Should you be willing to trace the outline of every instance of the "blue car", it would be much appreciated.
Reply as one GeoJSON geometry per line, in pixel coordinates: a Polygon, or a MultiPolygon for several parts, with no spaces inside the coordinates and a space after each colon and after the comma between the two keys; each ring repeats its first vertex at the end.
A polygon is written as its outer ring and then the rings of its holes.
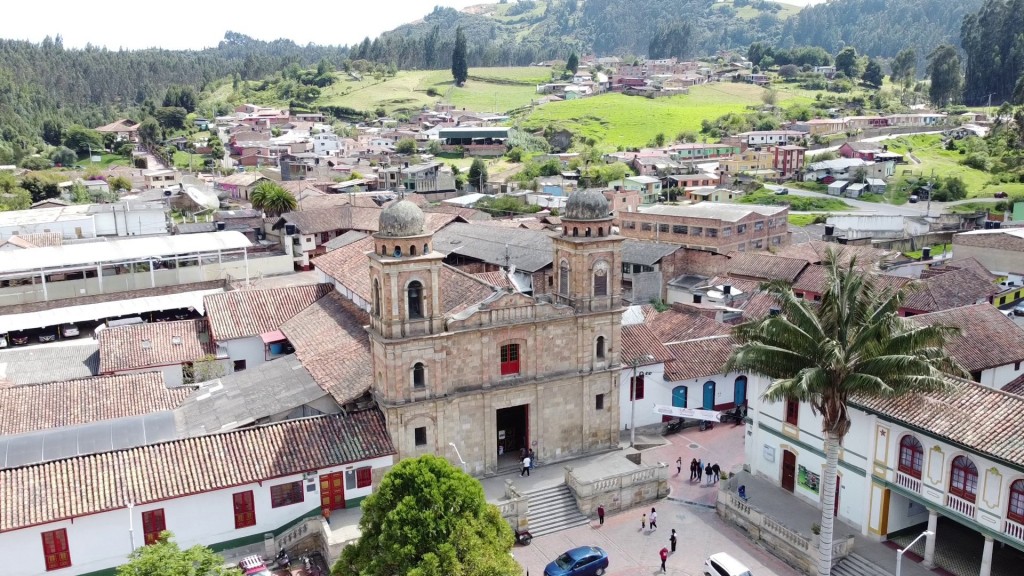
{"type": "Polygon", "coordinates": [[[585,546],[572,549],[562,554],[554,561],[547,565],[544,572],[545,576],[600,576],[606,573],[609,563],[607,552],[599,547],[585,546]]]}

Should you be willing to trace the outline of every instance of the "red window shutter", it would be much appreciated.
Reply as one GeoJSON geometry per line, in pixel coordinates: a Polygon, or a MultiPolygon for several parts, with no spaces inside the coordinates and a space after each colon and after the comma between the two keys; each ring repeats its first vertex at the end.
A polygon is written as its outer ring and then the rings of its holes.
{"type": "Polygon", "coordinates": [[[65,528],[42,533],[42,540],[45,560],[46,570],[50,571],[70,567],[71,562],[67,537],[65,528]]]}
{"type": "Polygon", "coordinates": [[[160,533],[166,530],[166,527],[163,508],[155,510],[143,512],[142,519],[145,542],[146,546],[156,543],[159,539],[160,533]]]}
{"type": "Polygon", "coordinates": [[[372,481],[371,467],[364,467],[356,470],[357,476],[357,488],[361,488],[366,487],[371,485],[372,481]]]}

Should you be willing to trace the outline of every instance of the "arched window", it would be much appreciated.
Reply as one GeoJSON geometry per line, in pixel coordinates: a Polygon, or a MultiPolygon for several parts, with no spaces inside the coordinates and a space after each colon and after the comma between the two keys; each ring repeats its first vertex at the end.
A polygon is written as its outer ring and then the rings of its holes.
{"type": "Polygon", "coordinates": [[[383,256],[387,256],[387,254],[388,254],[386,245],[382,245],[381,248],[381,255],[383,256]]]}
{"type": "Polygon", "coordinates": [[[423,254],[425,255],[429,254],[429,245],[425,243],[423,246],[423,254]]]}
{"type": "Polygon", "coordinates": [[[595,265],[593,281],[594,287],[594,296],[608,296],[608,272],[609,268],[606,262],[600,262],[595,265]]]}
{"type": "Polygon", "coordinates": [[[588,226],[585,230],[585,237],[591,237],[591,228],[589,227],[588,226]]]}
{"type": "Polygon", "coordinates": [[[393,253],[393,257],[398,258],[402,257],[402,251],[400,246],[396,246],[393,253]]]}
{"type": "Polygon", "coordinates": [[[416,250],[417,250],[415,245],[411,245],[410,248],[410,256],[416,256],[416,250]]]}
{"type": "Polygon", "coordinates": [[[1007,514],[1008,518],[1013,521],[1024,524],[1024,480],[1015,480],[1010,487],[1010,493],[1007,514]]]}
{"type": "Polygon", "coordinates": [[[422,293],[422,284],[417,281],[412,281],[407,288],[407,305],[409,318],[423,318],[422,293]]]}
{"type": "Polygon", "coordinates": [[[574,237],[578,237],[578,229],[577,227],[573,227],[573,231],[572,236],[574,237]]]}
{"type": "Polygon", "coordinates": [[[569,265],[567,261],[563,260],[560,265],[559,278],[559,291],[561,295],[568,296],[569,292],[569,265]]]}
{"type": "Polygon", "coordinates": [[[372,295],[373,303],[373,313],[375,317],[380,317],[381,313],[381,302],[380,285],[378,280],[374,278],[373,287],[373,291],[372,295]]]}
{"type": "Polygon", "coordinates": [[[604,236],[604,231],[603,227],[598,227],[597,229],[599,238],[604,236]]]}
{"type": "Polygon", "coordinates": [[[906,435],[900,441],[898,471],[918,479],[921,479],[924,449],[922,445],[918,439],[911,435],[906,435]]]}
{"type": "Polygon", "coordinates": [[[604,359],[606,351],[605,348],[605,336],[598,336],[596,341],[596,345],[595,356],[599,359],[604,359]]]}
{"type": "Polygon", "coordinates": [[[417,362],[413,367],[412,374],[413,385],[414,389],[424,389],[426,384],[425,379],[425,364],[417,362]]]}
{"type": "Polygon", "coordinates": [[[974,463],[967,456],[958,456],[953,460],[950,478],[950,483],[949,492],[954,495],[971,502],[975,502],[977,487],[978,475],[978,471],[974,463]]]}

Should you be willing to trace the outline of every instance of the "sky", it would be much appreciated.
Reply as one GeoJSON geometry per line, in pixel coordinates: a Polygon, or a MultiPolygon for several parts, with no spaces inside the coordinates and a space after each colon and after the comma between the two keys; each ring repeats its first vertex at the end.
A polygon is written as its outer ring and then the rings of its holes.
{"type": "MultiPolygon", "coordinates": [[[[267,0],[251,0],[237,3],[218,0],[127,1],[123,0],[46,0],[44,13],[31,2],[18,2],[6,7],[0,23],[0,37],[38,42],[49,36],[62,35],[64,47],[104,46],[111,50],[152,48],[179,49],[197,49],[216,46],[228,29],[260,40],[289,39],[300,45],[311,43],[326,45],[355,44],[368,36],[372,38],[399,25],[420,19],[439,5],[462,9],[488,0],[350,0],[291,2],[271,2],[267,0]]],[[[825,0],[783,0],[788,3],[798,5],[816,4],[825,0]]]]}

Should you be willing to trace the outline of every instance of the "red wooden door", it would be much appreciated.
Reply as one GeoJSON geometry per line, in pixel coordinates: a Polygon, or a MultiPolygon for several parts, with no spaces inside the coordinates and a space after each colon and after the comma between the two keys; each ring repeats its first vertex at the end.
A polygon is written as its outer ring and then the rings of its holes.
{"type": "Polygon", "coordinates": [[[781,483],[783,488],[788,491],[793,492],[795,487],[796,458],[795,454],[787,450],[783,450],[782,473],[782,479],[781,483]]]}
{"type": "Polygon", "coordinates": [[[323,509],[335,510],[345,508],[345,499],[344,490],[345,484],[343,471],[320,476],[321,505],[323,509]]]}

